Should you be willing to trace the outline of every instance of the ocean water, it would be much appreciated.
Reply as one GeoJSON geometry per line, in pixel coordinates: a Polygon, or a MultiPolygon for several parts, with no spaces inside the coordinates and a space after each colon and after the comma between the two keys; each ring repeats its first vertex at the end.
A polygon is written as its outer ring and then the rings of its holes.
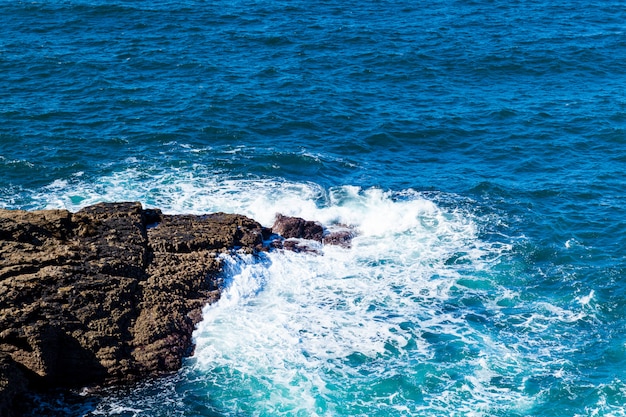
{"type": "Polygon", "coordinates": [[[351,248],[320,247],[321,256],[274,251],[254,258],[235,254],[227,258],[223,299],[207,308],[195,334],[196,350],[176,375],[92,396],[63,397],[40,404],[36,415],[153,417],[157,416],[263,417],[268,416],[626,416],[626,41],[626,4],[622,1],[499,1],[495,0],[228,1],[18,0],[0,2],[0,207],[15,209],[65,208],[75,210],[96,202],[130,200],[171,213],[238,212],[271,227],[275,213],[300,216],[331,226],[350,225],[357,233],[351,248]]]}

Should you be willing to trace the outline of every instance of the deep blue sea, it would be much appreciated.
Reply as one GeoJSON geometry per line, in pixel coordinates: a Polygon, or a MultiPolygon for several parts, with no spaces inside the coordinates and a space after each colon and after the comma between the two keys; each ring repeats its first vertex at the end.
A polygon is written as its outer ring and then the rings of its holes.
{"type": "Polygon", "coordinates": [[[249,1],[4,0],[0,6],[0,205],[11,209],[79,208],[100,201],[138,201],[169,213],[238,212],[269,226],[278,212],[357,230],[351,249],[324,246],[320,256],[276,251],[256,257],[227,256],[223,299],[207,308],[195,333],[196,351],[177,375],[78,401],[43,403],[37,415],[153,417],[158,416],[257,417],[282,416],[537,416],[626,416],[626,1],[375,0],[249,1]]]}

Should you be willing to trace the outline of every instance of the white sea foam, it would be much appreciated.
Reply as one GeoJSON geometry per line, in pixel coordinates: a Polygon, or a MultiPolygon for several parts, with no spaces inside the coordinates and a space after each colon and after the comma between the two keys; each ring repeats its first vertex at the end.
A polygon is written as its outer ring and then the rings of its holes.
{"type": "Polygon", "coordinates": [[[465,261],[478,265],[500,255],[478,239],[477,225],[467,213],[446,211],[414,192],[403,193],[402,197],[377,189],[362,190],[356,187],[342,187],[325,192],[310,184],[281,184],[271,198],[263,197],[266,212],[257,207],[250,209],[257,218],[271,219],[278,208],[288,207],[287,213],[331,224],[335,223],[353,226],[358,232],[351,249],[325,246],[321,256],[280,251],[262,255],[260,260],[248,258],[227,259],[229,281],[221,301],[204,309],[204,320],[196,331],[196,366],[212,378],[219,387],[228,386],[231,394],[224,396],[210,394],[228,416],[233,409],[253,415],[334,415],[351,414],[350,407],[363,410],[363,415],[385,415],[401,412],[411,416],[435,410],[443,403],[465,408],[475,415],[487,415],[498,399],[505,397],[517,407],[527,407],[529,402],[519,391],[493,386],[492,379],[519,365],[518,353],[501,343],[485,342],[485,337],[468,326],[462,315],[446,311],[446,303],[460,275],[457,267],[445,261],[462,252],[465,261]],[[422,367],[428,368],[439,361],[446,348],[446,339],[459,346],[451,350],[451,360],[460,362],[447,371],[438,365],[424,375],[422,367]],[[460,363],[468,375],[457,381],[449,375],[460,363]],[[424,379],[442,378],[430,391],[421,386],[424,379]],[[423,397],[423,404],[418,405],[413,397],[423,397]],[[282,186],[299,191],[285,193],[282,186]],[[356,392],[364,392],[357,398],[351,398],[356,392]]]}
{"type": "MultiPolygon", "coordinates": [[[[529,389],[536,369],[556,369],[552,354],[564,348],[557,341],[546,341],[534,335],[550,332],[550,325],[574,323],[592,313],[593,293],[578,298],[574,309],[539,300],[530,304],[520,293],[497,282],[492,270],[510,250],[510,243],[481,240],[479,218],[461,207],[445,208],[413,189],[396,192],[347,186],[326,189],[316,184],[267,179],[229,179],[209,174],[201,166],[192,170],[155,173],[130,169],[88,184],[78,177],[46,188],[48,206],[74,209],[101,201],[135,200],[171,213],[235,212],[245,214],[270,227],[277,212],[319,221],[327,225],[349,225],[357,232],[350,249],[324,245],[321,255],[276,251],[255,257],[241,255],[225,258],[226,285],[220,302],[205,308],[204,318],[194,335],[197,344],[192,366],[206,378],[200,386],[211,405],[223,415],[291,416],[380,415],[450,415],[450,408],[458,415],[525,414],[543,394],[529,389]],[[506,329],[483,328],[480,320],[503,321],[506,329]],[[468,317],[478,317],[474,324],[468,317]]],[[[566,368],[560,379],[574,378],[566,368]]]]}

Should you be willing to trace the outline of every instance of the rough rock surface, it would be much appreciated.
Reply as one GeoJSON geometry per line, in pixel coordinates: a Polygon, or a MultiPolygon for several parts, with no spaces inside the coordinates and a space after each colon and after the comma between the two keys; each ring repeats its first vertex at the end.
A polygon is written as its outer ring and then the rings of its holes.
{"type": "Polygon", "coordinates": [[[355,232],[350,228],[343,225],[335,225],[330,229],[325,229],[320,223],[306,220],[302,218],[277,214],[271,230],[282,238],[279,242],[274,242],[272,246],[298,252],[311,252],[318,253],[319,249],[316,245],[311,245],[301,240],[309,240],[330,245],[336,245],[349,248],[355,232]]]}
{"type": "Polygon", "coordinates": [[[266,229],[253,220],[241,215],[219,213],[204,215],[164,215],[158,210],[143,209],[140,203],[104,203],[84,208],[75,214],[64,210],[22,211],[0,210],[0,417],[18,416],[25,411],[22,395],[34,389],[91,386],[131,382],[177,370],[193,347],[191,337],[195,325],[201,318],[201,307],[219,298],[221,263],[219,254],[237,249],[249,253],[268,249],[262,245],[275,233],[271,247],[321,254],[322,243],[349,247],[353,234],[351,228],[335,225],[330,231],[318,223],[299,218],[278,215],[272,229],[266,229]]]}
{"type": "Polygon", "coordinates": [[[316,222],[310,221],[297,217],[285,216],[281,214],[277,214],[275,220],[272,231],[286,239],[293,238],[298,238],[319,241],[321,242],[324,232],[323,226],[316,222]]]}
{"type": "Polygon", "coordinates": [[[195,324],[200,320],[202,306],[218,298],[220,263],[217,254],[237,248],[250,252],[262,249],[263,236],[268,234],[257,222],[243,216],[220,213],[200,216],[167,216],[156,210],[146,210],[138,203],[109,203],[90,206],[74,214],[64,210],[26,211],[0,210],[0,416],[16,415],[14,404],[26,389],[131,382],[143,377],[157,375],[178,369],[184,356],[192,349],[191,335],[195,324]]]}

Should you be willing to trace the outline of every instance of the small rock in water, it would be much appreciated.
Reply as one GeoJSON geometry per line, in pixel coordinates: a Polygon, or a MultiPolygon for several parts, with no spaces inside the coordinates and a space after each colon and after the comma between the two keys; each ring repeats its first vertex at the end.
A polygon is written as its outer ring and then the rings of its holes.
{"type": "Polygon", "coordinates": [[[309,221],[298,217],[286,216],[277,213],[274,224],[271,229],[273,233],[277,234],[284,240],[278,239],[274,239],[270,245],[271,247],[300,252],[307,252],[320,253],[320,250],[309,243],[304,242],[301,240],[310,240],[329,245],[335,245],[350,249],[354,232],[350,227],[342,225],[335,225],[326,230],[319,222],[309,221]]]}

